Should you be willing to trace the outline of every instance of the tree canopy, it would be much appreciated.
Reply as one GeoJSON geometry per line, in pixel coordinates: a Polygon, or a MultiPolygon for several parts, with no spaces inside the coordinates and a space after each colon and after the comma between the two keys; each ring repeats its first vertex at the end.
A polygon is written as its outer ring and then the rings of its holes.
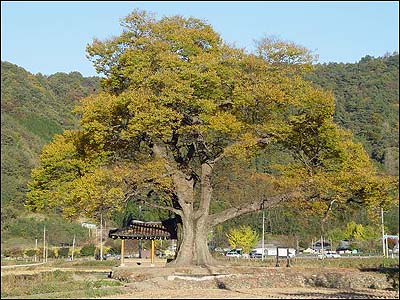
{"type": "Polygon", "coordinates": [[[121,35],[104,41],[95,40],[87,47],[88,55],[99,73],[105,74],[102,84],[104,91],[83,100],[76,110],[80,117],[80,128],[55,136],[52,142],[43,149],[40,166],[33,170],[27,206],[33,209],[58,208],[67,218],[82,215],[92,216],[124,208],[129,201],[138,201],[152,207],[168,210],[182,221],[183,241],[176,261],[183,263],[209,263],[210,258],[206,245],[207,232],[211,227],[237,216],[286,201],[295,201],[299,207],[310,207],[314,210],[328,212],[354,202],[374,208],[393,202],[393,178],[378,176],[361,144],[353,142],[351,133],[333,123],[334,101],[332,94],[314,86],[303,77],[311,69],[312,55],[302,47],[273,39],[264,39],[258,45],[258,53],[250,54],[224,43],[216,32],[205,22],[194,18],[166,17],[157,20],[146,12],[135,11],[122,20],[123,31],[121,35]],[[219,199],[224,203],[216,208],[211,205],[219,199]],[[257,165],[254,160],[264,157],[257,165]],[[237,194],[228,193],[236,190],[237,194]]]}

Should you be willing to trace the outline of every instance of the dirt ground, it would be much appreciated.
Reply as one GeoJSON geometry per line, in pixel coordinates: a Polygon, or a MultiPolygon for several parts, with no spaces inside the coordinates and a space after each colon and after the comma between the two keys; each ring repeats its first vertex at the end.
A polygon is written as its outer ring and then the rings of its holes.
{"type": "Polygon", "coordinates": [[[398,294],[389,292],[373,292],[366,290],[343,290],[323,288],[312,288],[285,288],[284,290],[277,288],[266,288],[244,289],[233,290],[211,289],[185,290],[165,290],[133,291],[120,295],[108,297],[103,299],[397,299],[399,298],[398,294]]]}
{"type": "Polygon", "coordinates": [[[399,299],[398,284],[399,271],[389,274],[385,270],[369,269],[362,270],[349,268],[325,267],[308,267],[294,266],[290,267],[240,266],[223,265],[212,267],[193,267],[181,268],[166,266],[164,260],[156,260],[152,266],[148,260],[131,259],[125,261],[125,266],[113,267],[88,267],[80,266],[70,267],[38,266],[34,267],[2,268],[2,275],[13,274],[27,274],[52,271],[58,269],[64,271],[94,272],[107,274],[111,271],[111,277],[124,282],[122,293],[114,296],[108,296],[103,299],[399,299]],[[397,291],[394,287],[393,278],[397,278],[397,291]]]}
{"type": "Polygon", "coordinates": [[[125,281],[124,293],[108,298],[119,299],[221,299],[227,298],[232,299],[399,299],[398,291],[393,290],[393,284],[385,273],[374,271],[361,271],[357,269],[331,268],[315,268],[293,267],[289,268],[283,267],[278,268],[268,267],[233,267],[227,266],[211,267],[173,268],[159,265],[151,266],[144,264],[140,265],[133,263],[122,267],[114,268],[112,277],[125,281]]]}

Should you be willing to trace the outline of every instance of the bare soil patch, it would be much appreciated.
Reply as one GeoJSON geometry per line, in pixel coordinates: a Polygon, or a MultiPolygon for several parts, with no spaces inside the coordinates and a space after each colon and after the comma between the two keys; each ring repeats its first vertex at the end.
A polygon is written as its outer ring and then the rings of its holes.
{"type": "Polygon", "coordinates": [[[290,268],[231,266],[176,268],[157,266],[151,267],[132,264],[125,267],[118,267],[113,269],[112,277],[125,281],[124,294],[113,297],[123,299],[157,298],[168,299],[221,299],[225,298],[238,299],[362,299],[398,299],[399,295],[385,273],[371,270],[363,271],[357,269],[341,268],[314,268],[294,267],[290,268]]]}

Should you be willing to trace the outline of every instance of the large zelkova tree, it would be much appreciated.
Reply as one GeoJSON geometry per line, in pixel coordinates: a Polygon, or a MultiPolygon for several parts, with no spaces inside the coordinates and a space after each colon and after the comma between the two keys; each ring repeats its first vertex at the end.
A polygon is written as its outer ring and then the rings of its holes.
{"type": "Polygon", "coordinates": [[[69,218],[107,214],[123,209],[130,200],[155,208],[169,210],[179,220],[180,236],[179,250],[173,265],[208,265],[216,263],[207,248],[207,235],[214,226],[241,215],[277,205],[284,201],[297,201],[300,206],[306,203],[316,203],[327,211],[353,201],[364,203],[372,207],[391,201],[389,179],[377,176],[366,153],[360,145],[352,142],[352,136],[333,124],[334,100],[332,95],[314,87],[301,77],[312,68],[313,55],[306,49],[291,43],[269,38],[258,42],[258,51],[252,54],[225,44],[211,26],[198,19],[176,16],[157,19],[145,12],[135,11],[122,20],[123,31],[121,35],[104,41],[95,40],[87,47],[88,55],[99,73],[104,75],[102,92],[84,99],[75,111],[81,116],[79,129],[67,131],[54,137],[53,141],[43,149],[40,166],[33,170],[27,206],[35,210],[50,208],[57,209],[69,218]],[[261,164],[253,164],[256,157],[265,157],[261,164]]]}

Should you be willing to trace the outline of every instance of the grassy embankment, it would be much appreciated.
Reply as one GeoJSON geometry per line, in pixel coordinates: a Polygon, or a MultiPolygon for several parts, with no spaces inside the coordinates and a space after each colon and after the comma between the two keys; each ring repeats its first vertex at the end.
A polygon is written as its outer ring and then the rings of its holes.
{"type": "Polygon", "coordinates": [[[88,298],[105,297],[121,293],[123,283],[117,280],[107,278],[107,273],[103,271],[99,271],[99,269],[109,268],[113,266],[118,265],[118,261],[79,261],[73,262],[55,261],[46,265],[46,267],[61,268],[53,271],[42,271],[40,266],[23,267],[23,271],[18,268],[18,272],[7,274],[2,274],[1,279],[1,298],[41,299],[68,298],[76,299],[77,298],[88,298]],[[29,272],[36,271],[33,275],[29,272]],[[64,272],[62,268],[68,268],[64,272]],[[80,270],[85,268],[85,271],[80,270]]]}

